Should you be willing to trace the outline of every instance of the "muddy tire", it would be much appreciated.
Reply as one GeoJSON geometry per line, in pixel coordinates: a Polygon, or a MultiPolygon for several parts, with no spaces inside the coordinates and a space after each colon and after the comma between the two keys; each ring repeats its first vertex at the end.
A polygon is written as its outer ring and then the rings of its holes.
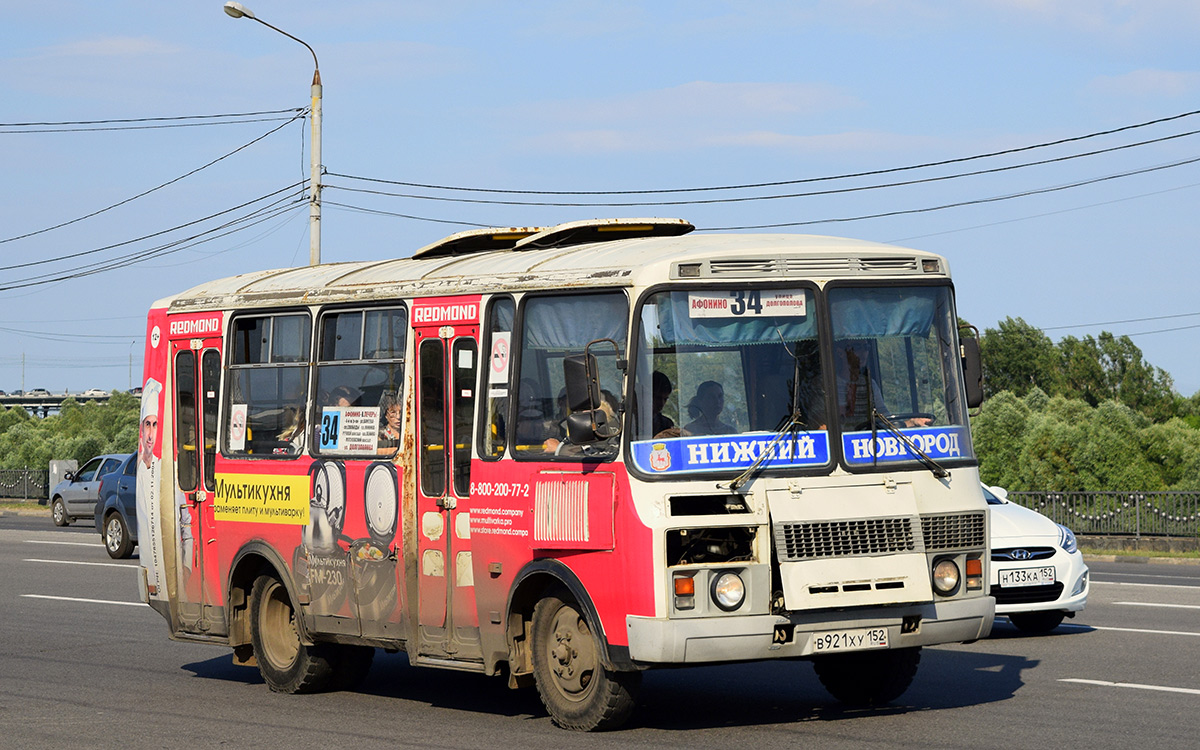
{"type": "Polygon", "coordinates": [[[252,647],[262,677],[271,690],[284,693],[300,693],[317,692],[328,688],[332,683],[335,673],[330,657],[331,646],[326,644],[308,645],[303,643],[295,609],[283,583],[273,575],[262,575],[255,580],[251,592],[250,606],[252,647]]]}
{"type": "Polygon", "coordinates": [[[920,647],[879,651],[863,651],[815,658],[813,662],[815,670],[821,682],[830,694],[843,703],[856,707],[869,707],[887,704],[898,698],[907,690],[915,676],[920,659],[920,647]]]}
{"type": "Polygon", "coordinates": [[[641,675],[637,672],[620,672],[606,669],[602,663],[600,642],[578,604],[563,590],[549,594],[537,603],[533,613],[532,652],[535,682],[542,701],[555,724],[563,728],[578,731],[596,731],[616,728],[626,721],[633,709],[641,675]]]}

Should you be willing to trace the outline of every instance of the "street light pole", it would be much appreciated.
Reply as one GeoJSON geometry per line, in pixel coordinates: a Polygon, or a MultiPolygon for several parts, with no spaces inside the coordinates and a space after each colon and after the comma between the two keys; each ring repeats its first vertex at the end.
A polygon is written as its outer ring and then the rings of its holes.
{"type": "Polygon", "coordinates": [[[249,18],[303,45],[312,54],[314,62],[314,73],[311,88],[311,126],[312,124],[309,198],[310,206],[310,265],[320,265],[321,226],[321,153],[322,85],[316,53],[311,46],[302,40],[256,17],[248,8],[237,2],[226,2],[223,7],[226,14],[234,18],[249,18]]]}

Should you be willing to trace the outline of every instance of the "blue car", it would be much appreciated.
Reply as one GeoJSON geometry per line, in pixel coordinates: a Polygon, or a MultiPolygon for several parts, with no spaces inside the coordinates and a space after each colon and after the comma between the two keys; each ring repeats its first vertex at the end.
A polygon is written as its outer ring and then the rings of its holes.
{"type": "Polygon", "coordinates": [[[137,540],[136,491],[137,453],[125,457],[118,469],[102,477],[99,499],[95,507],[95,523],[109,556],[115,559],[130,558],[137,540]]]}

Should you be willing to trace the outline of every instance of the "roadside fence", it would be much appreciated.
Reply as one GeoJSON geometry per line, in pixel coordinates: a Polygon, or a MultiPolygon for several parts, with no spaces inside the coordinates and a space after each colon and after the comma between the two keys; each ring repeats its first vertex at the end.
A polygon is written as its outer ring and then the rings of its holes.
{"type": "Polygon", "coordinates": [[[0,497],[13,499],[40,500],[48,499],[49,485],[49,470],[26,469],[0,469],[0,497]]]}
{"type": "Polygon", "coordinates": [[[1077,534],[1140,537],[1197,537],[1200,533],[1200,492],[1190,491],[1167,492],[1009,492],[1008,499],[1025,507],[1033,509],[1070,528],[1077,534]]]}

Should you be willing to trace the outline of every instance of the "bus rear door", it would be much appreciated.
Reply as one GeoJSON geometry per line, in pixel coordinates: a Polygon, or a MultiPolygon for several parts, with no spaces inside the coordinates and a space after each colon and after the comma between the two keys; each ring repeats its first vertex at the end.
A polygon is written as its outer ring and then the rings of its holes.
{"type": "MultiPolygon", "coordinates": [[[[215,337],[172,338],[171,343],[171,358],[174,410],[175,505],[177,514],[179,591],[181,624],[186,631],[207,632],[213,629],[224,629],[224,619],[219,608],[221,587],[217,566],[215,523],[213,505],[215,490],[215,465],[221,365],[221,338],[215,337]]],[[[171,330],[189,331],[189,327],[172,325],[171,330]]],[[[219,318],[214,331],[219,334],[219,318]]],[[[194,330],[208,330],[203,325],[194,330]]]]}

